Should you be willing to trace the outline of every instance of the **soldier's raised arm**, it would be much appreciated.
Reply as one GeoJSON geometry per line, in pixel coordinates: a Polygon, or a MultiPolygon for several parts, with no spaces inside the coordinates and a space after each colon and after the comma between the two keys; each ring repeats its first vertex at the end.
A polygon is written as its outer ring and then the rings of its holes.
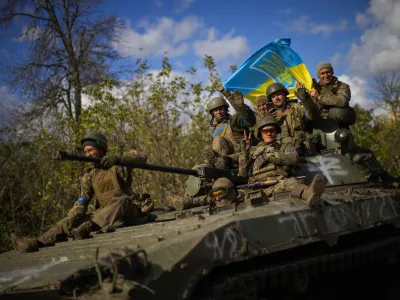
{"type": "Polygon", "coordinates": [[[320,111],[317,104],[314,101],[311,96],[307,91],[303,83],[297,81],[296,86],[296,90],[297,88],[296,94],[297,98],[301,101],[305,110],[306,116],[307,119],[312,120],[316,120],[320,118],[320,111]]]}
{"type": "Polygon", "coordinates": [[[220,89],[221,94],[223,94],[234,108],[236,112],[232,117],[232,122],[236,127],[243,128],[248,128],[254,126],[256,123],[256,115],[250,107],[244,103],[244,98],[241,92],[237,90],[231,93],[222,87],[220,89]]]}

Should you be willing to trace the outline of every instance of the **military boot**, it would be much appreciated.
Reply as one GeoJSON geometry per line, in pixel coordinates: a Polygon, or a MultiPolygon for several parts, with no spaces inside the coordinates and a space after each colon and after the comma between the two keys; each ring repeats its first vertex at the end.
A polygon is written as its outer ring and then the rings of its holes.
{"type": "Polygon", "coordinates": [[[203,156],[206,166],[214,168],[218,153],[209,146],[205,146],[203,150],[203,156]]]}
{"type": "Polygon", "coordinates": [[[21,253],[35,252],[39,251],[39,242],[35,239],[23,237],[18,237],[16,234],[12,233],[11,236],[12,242],[14,249],[20,252],[21,253]]]}
{"type": "Polygon", "coordinates": [[[324,177],[321,175],[316,175],[310,185],[298,184],[294,185],[294,186],[291,192],[291,196],[302,199],[311,207],[313,207],[317,206],[320,202],[321,201],[320,197],[324,191],[326,185],[324,177]]]}
{"type": "Polygon", "coordinates": [[[86,239],[90,237],[90,233],[93,231],[94,227],[94,225],[92,221],[87,221],[83,223],[78,227],[76,228],[71,231],[71,234],[75,240],[77,240],[86,239]]]}

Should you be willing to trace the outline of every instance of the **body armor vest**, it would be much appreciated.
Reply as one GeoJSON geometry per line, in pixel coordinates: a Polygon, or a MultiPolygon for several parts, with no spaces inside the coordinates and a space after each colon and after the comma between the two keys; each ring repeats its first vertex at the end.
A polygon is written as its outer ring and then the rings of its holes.
{"type": "MultiPolygon", "coordinates": [[[[269,163],[265,165],[260,169],[256,171],[253,171],[253,175],[252,182],[262,180],[274,179],[280,176],[283,178],[288,175],[287,171],[290,168],[286,166],[276,165],[273,163],[269,163]]],[[[257,147],[252,156],[252,161],[255,161],[260,155],[264,155],[266,153],[271,153],[272,156],[274,152],[279,152],[280,149],[284,149],[284,144],[276,142],[272,144],[264,147],[257,147]]]]}
{"type": "Polygon", "coordinates": [[[112,200],[115,195],[123,193],[127,193],[123,189],[119,181],[117,176],[116,167],[113,167],[107,170],[99,169],[95,168],[91,170],[92,180],[92,186],[94,190],[96,196],[97,204],[100,208],[108,205],[112,200]]]}
{"type": "Polygon", "coordinates": [[[243,133],[235,133],[232,131],[231,124],[230,125],[231,118],[230,118],[225,121],[218,123],[215,128],[213,134],[212,133],[213,138],[218,137],[216,136],[224,137],[231,141],[232,143],[237,144],[243,139],[243,133]]]}

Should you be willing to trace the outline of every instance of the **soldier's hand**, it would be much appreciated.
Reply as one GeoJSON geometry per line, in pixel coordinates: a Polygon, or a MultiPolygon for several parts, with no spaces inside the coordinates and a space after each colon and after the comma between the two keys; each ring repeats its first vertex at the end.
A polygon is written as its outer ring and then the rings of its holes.
{"type": "Polygon", "coordinates": [[[300,82],[296,82],[296,89],[295,94],[296,96],[300,101],[304,99],[306,94],[306,91],[304,83],[300,82]]]}
{"type": "Polygon", "coordinates": [[[316,99],[320,96],[320,94],[317,90],[313,89],[315,90],[311,90],[310,93],[311,96],[316,99]]]}
{"type": "Polygon", "coordinates": [[[241,142],[241,150],[247,152],[245,151],[249,151],[251,147],[251,140],[252,132],[249,133],[249,135],[248,137],[246,131],[244,131],[244,137],[242,141],[241,142]]]}
{"type": "Polygon", "coordinates": [[[103,157],[100,163],[100,167],[106,169],[108,169],[117,164],[120,163],[120,159],[117,155],[113,155],[111,154],[103,157]]]}
{"type": "Polygon", "coordinates": [[[300,82],[297,81],[296,84],[296,89],[302,88],[306,88],[305,87],[304,83],[300,82]]]}
{"type": "Polygon", "coordinates": [[[154,203],[152,199],[148,198],[148,200],[147,198],[143,204],[142,204],[141,208],[141,212],[144,214],[148,213],[152,211],[154,207],[154,203]]]}
{"type": "Polygon", "coordinates": [[[241,92],[237,90],[236,89],[233,93],[233,100],[234,104],[240,106],[238,105],[243,105],[244,103],[244,98],[241,92]]]}

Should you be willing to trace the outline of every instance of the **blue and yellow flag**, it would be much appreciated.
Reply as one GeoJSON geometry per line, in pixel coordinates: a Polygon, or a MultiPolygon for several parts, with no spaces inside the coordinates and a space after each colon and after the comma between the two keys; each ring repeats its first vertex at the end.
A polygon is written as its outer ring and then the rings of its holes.
{"type": "Polygon", "coordinates": [[[266,94],[266,90],[269,85],[275,82],[282,83],[289,91],[289,99],[297,98],[294,94],[296,81],[302,82],[309,91],[312,87],[312,78],[307,68],[300,57],[290,46],[291,42],[291,38],[282,38],[273,41],[261,48],[243,63],[238,69],[224,84],[225,89],[231,91],[238,90],[248,99],[255,103],[258,96],[266,94]]]}

